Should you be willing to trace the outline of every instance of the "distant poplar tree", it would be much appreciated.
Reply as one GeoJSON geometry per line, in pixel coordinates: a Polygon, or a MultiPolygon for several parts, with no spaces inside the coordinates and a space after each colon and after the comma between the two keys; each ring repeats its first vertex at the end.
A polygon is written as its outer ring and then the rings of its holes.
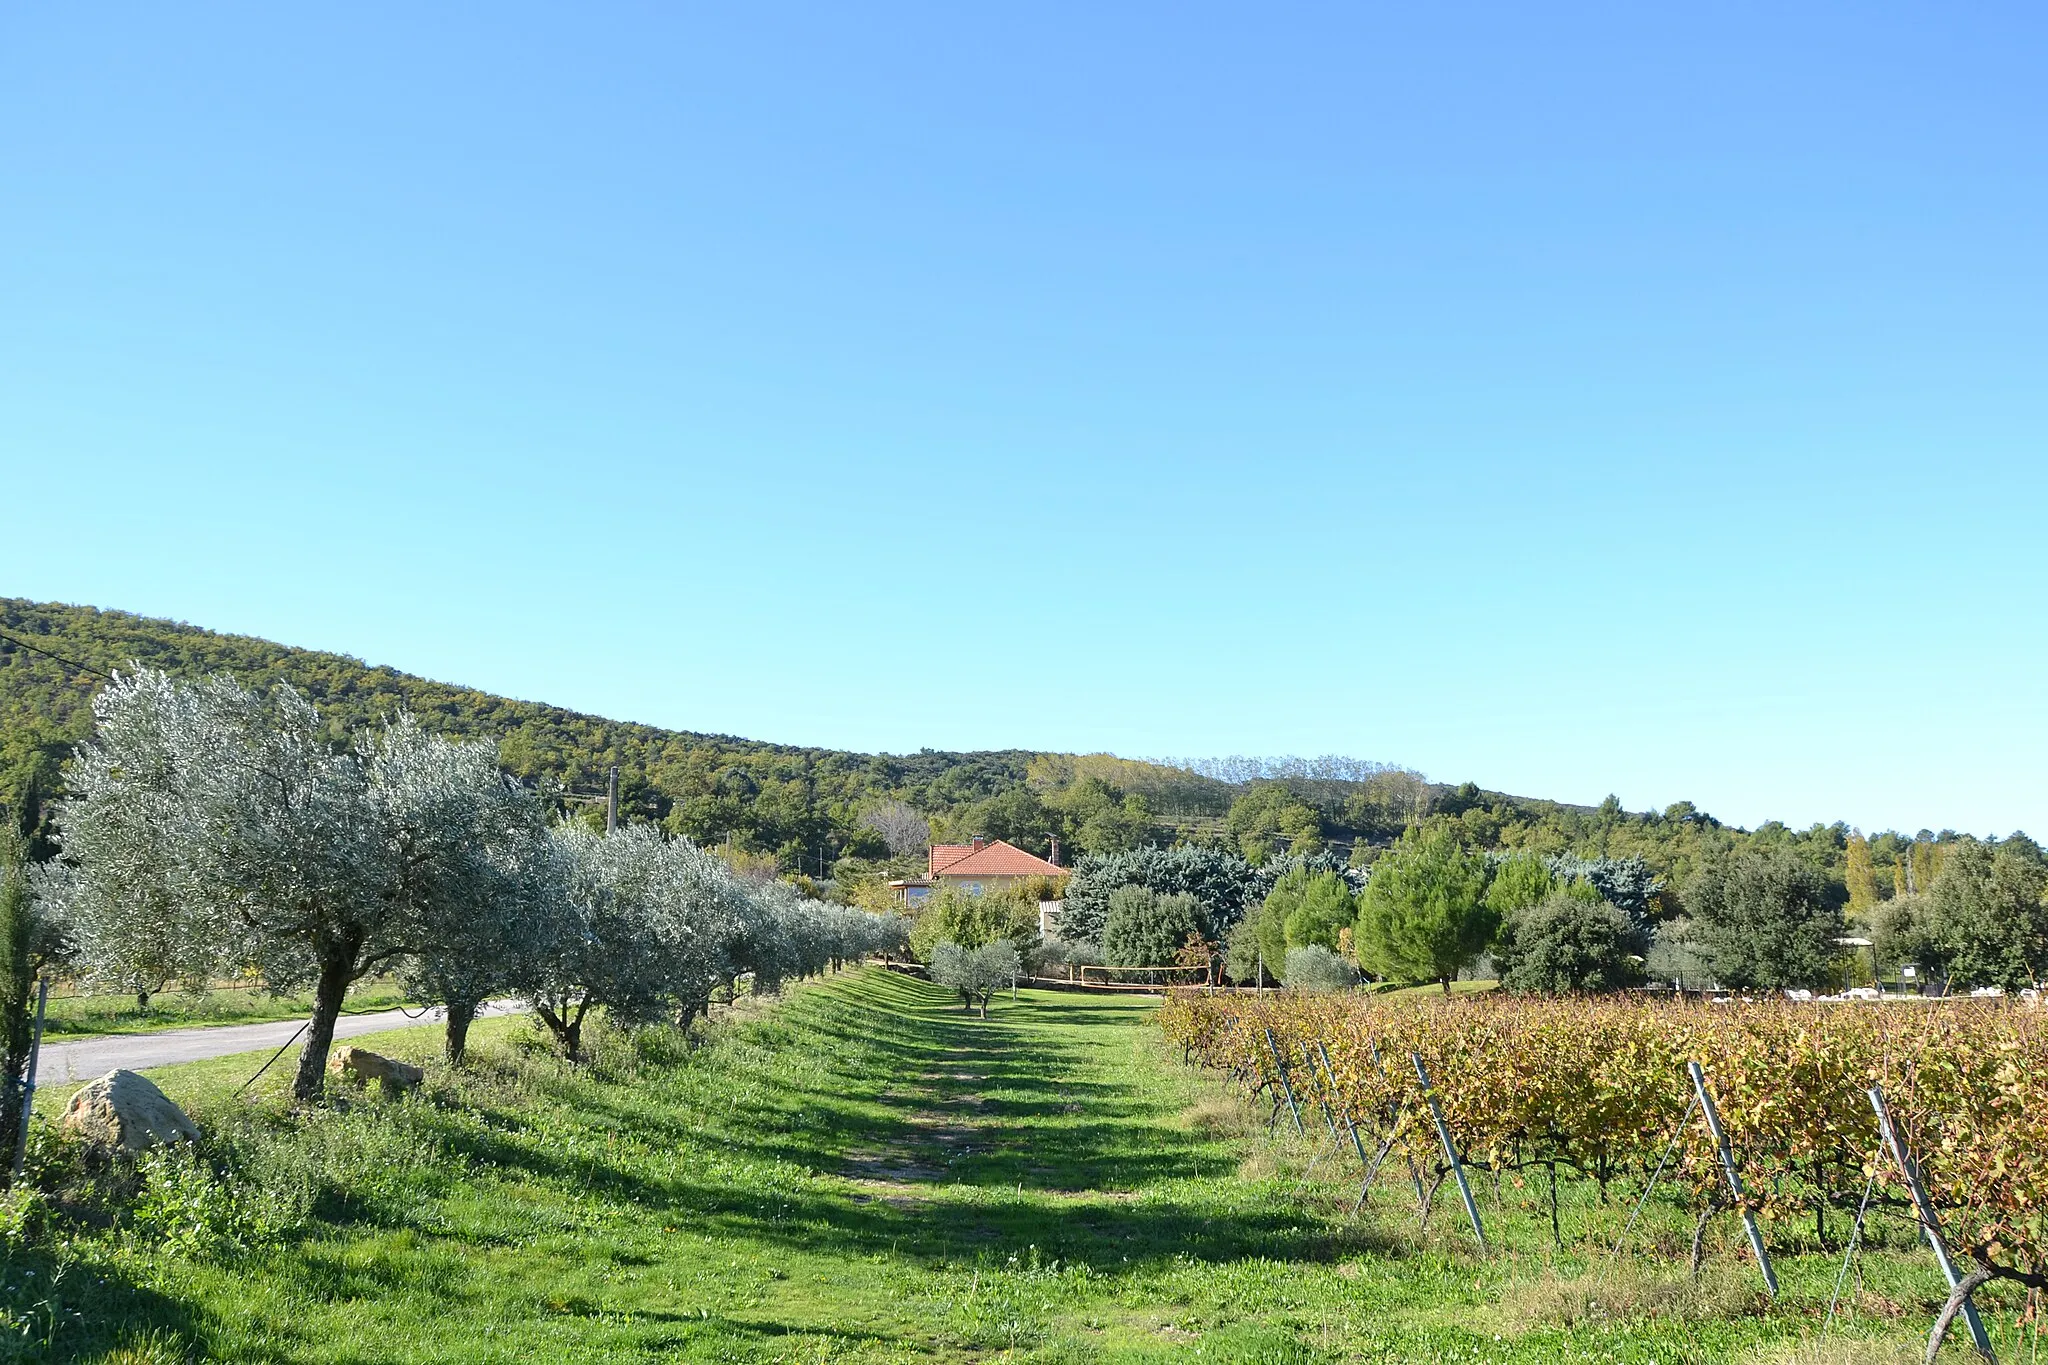
{"type": "Polygon", "coordinates": [[[1851,916],[1862,919],[1880,900],[1878,882],[1869,844],[1860,832],[1852,832],[1846,840],[1844,875],[1848,896],[1847,910],[1851,916]]]}

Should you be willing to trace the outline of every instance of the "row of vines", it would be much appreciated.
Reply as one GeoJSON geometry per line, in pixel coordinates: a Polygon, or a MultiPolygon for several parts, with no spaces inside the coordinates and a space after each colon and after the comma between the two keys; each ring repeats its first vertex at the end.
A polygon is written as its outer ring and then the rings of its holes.
{"type": "Polygon", "coordinates": [[[1368,997],[1276,996],[1260,999],[1187,990],[1170,995],[1160,1023],[1189,1060],[1227,1071],[1249,1092],[1283,1103],[1282,1077],[1305,1108],[1324,1107],[1392,1161],[1442,1176],[1442,1149],[1412,1059],[1420,1058],[1452,1139],[1466,1163],[1495,1171],[1542,1169],[1596,1181],[1604,1197],[1619,1183],[1632,1198],[1655,1178],[1704,1221],[1734,1203],[1715,1147],[1696,1108],[1687,1064],[1701,1063],[1746,1188],[1743,1202],[1764,1226],[1877,1204],[1911,1212],[1909,1187],[1883,1147],[1869,1089],[1877,1086],[1920,1171],[1948,1245],[1990,1276],[2042,1287],[2048,1270],[2048,1012],[1999,1002],[1896,1008],[1759,1003],[1721,1005],[1649,1004],[1628,1000],[1377,1002],[1368,997]]]}

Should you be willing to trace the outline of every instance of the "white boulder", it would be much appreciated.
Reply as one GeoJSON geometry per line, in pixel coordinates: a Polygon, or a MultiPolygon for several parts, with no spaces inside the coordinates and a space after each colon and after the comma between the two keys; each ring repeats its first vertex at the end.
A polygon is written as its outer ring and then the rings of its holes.
{"type": "Polygon", "coordinates": [[[199,1140],[199,1131],[183,1111],[149,1080],[133,1071],[116,1069],[90,1082],[75,1093],[67,1103],[61,1122],[63,1128],[88,1140],[138,1153],[156,1145],[199,1140]]]}

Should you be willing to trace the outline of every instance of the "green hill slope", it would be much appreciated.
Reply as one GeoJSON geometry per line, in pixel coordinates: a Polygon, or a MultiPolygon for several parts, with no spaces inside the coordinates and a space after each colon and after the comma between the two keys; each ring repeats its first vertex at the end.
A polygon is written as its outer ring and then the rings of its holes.
{"type": "MultiPolygon", "coordinates": [[[[1752,833],[1728,826],[1682,802],[1662,812],[1628,813],[1612,802],[1593,808],[1425,782],[1417,774],[1339,759],[1150,763],[1114,757],[1011,750],[890,755],[793,746],[616,721],[434,681],[355,659],[118,611],[0,598],[0,803],[14,804],[25,790],[58,791],[63,760],[91,727],[90,699],[106,673],[136,662],[185,677],[227,671],[249,686],[286,680],[317,702],[337,741],[404,708],[442,732],[495,741],[507,770],[582,793],[601,792],[609,766],[618,765],[625,812],[696,839],[774,855],[783,871],[830,874],[851,853],[870,876],[907,869],[907,862],[883,863],[877,835],[859,829],[860,812],[880,799],[897,798],[938,819],[941,837],[983,832],[1047,853],[1052,833],[1068,854],[1184,838],[1272,850],[1306,836],[1346,852],[1361,843],[1382,844],[1424,814],[1458,820],[1474,846],[1641,858],[1674,883],[1711,855],[1753,841],[1794,846],[1832,876],[1841,877],[1850,833],[1841,823],[1794,831],[1772,821],[1752,833]]],[[[1885,888],[1919,841],[1890,834],[1871,839],[1868,852],[1885,888]]]]}
{"type": "Polygon", "coordinates": [[[955,809],[1022,785],[1033,754],[1026,751],[873,755],[784,745],[621,722],[430,680],[358,660],[116,611],[0,597],[0,650],[0,801],[34,784],[46,793],[59,787],[62,760],[91,727],[90,701],[104,674],[135,662],[186,677],[226,671],[250,686],[286,681],[315,700],[337,739],[404,708],[447,734],[496,739],[504,766],[522,777],[552,779],[573,790],[601,791],[610,765],[621,769],[622,800],[632,814],[665,821],[701,839],[733,838],[744,846],[772,851],[788,847],[811,864],[838,851],[861,802],[893,795],[929,812],[955,809]]]}

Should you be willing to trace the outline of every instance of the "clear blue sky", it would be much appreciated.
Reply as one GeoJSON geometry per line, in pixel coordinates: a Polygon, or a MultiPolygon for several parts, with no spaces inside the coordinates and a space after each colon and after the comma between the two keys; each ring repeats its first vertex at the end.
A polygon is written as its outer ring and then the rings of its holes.
{"type": "Polygon", "coordinates": [[[1021,746],[1134,754],[1350,753],[1522,793],[1647,808],[1685,798],[1728,820],[2047,832],[2043,518],[2048,495],[2048,11],[2037,5],[518,5],[11,6],[0,44],[0,594],[94,603],[346,652],[430,676],[658,724],[868,750],[1021,746]]]}

